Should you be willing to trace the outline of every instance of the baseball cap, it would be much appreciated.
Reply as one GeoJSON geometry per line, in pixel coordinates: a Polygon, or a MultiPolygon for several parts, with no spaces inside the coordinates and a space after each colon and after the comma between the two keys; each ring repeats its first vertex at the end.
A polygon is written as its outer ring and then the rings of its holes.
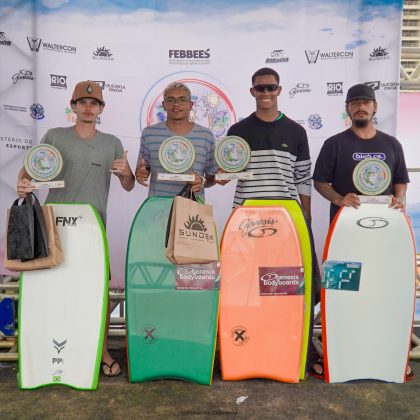
{"type": "Polygon", "coordinates": [[[99,101],[104,105],[106,104],[103,100],[102,89],[98,83],[92,81],[86,80],[88,81],[83,81],[76,84],[72,97],[71,101],[76,101],[82,98],[93,98],[99,101]]]}
{"type": "Polygon", "coordinates": [[[364,99],[376,101],[375,94],[374,90],[369,86],[364,84],[357,84],[351,87],[350,87],[347,93],[346,102],[347,103],[354,100],[360,99],[364,99]]]}

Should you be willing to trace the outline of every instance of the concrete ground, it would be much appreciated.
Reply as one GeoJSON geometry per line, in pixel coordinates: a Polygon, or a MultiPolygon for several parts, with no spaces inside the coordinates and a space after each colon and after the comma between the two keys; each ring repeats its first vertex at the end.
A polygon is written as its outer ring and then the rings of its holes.
{"type": "Polygon", "coordinates": [[[144,418],[157,419],[187,418],[208,419],[220,418],[309,419],[420,419],[420,361],[411,363],[419,377],[404,384],[390,384],[373,381],[360,381],[356,383],[329,384],[311,377],[297,384],[286,384],[268,380],[222,381],[217,353],[212,386],[206,386],[175,380],[161,380],[145,383],[129,383],[127,374],[124,338],[110,338],[111,352],[123,366],[122,375],[110,379],[101,374],[98,389],[94,391],[79,391],[62,386],[52,386],[29,391],[18,390],[16,380],[17,362],[0,362],[0,419],[8,420],[17,419],[140,419],[144,418]],[[241,397],[243,401],[238,404],[237,399],[241,397]]]}

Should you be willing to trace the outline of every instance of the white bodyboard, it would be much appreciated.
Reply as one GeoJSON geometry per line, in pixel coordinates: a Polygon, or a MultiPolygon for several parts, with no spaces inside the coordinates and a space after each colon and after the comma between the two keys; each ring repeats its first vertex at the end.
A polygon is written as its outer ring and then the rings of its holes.
{"type": "Polygon", "coordinates": [[[80,389],[95,389],[97,385],[102,349],[107,303],[109,276],[107,244],[104,228],[97,212],[89,204],[52,204],[56,223],[64,255],[64,262],[56,268],[21,273],[19,307],[19,388],[30,389],[52,384],[61,384],[80,389]]]}
{"type": "Polygon", "coordinates": [[[415,298],[415,247],[410,226],[404,214],[400,211],[389,208],[387,204],[362,204],[359,209],[343,208],[332,228],[332,232],[326,245],[326,261],[340,261],[361,263],[359,291],[323,289],[324,339],[326,343],[327,372],[326,380],[330,382],[343,382],[360,379],[374,379],[389,382],[404,383],[411,337],[415,298]]]}

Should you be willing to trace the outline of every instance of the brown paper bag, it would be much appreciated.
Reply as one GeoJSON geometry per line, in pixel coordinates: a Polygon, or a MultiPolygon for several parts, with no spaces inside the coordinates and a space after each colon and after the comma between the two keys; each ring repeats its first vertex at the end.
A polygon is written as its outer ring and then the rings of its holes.
{"type": "MultiPolygon", "coordinates": [[[[56,267],[64,261],[64,257],[58,232],[55,223],[55,218],[53,212],[53,208],[50,206],[42,206],[42,210],[44,217],[48,241],[48,256],[23,262],[20,259],[8,260],[6,252],[4,258],[4,267],[9,270],[14,271],[26,271],[56,267]]],[[[7,220],[9,217],[9,213],[8,211],[7,220]]]]}
{"type": "Polygon", "coordinates": [[[204,264],[219,260],[218,256],[216,230],[213,215],[213,208],[211,205],[201,204],[191,199],[180,196],[176,196],[174,199],[170,223],[166,255],[169,260],[175,264],[204,264]]]}

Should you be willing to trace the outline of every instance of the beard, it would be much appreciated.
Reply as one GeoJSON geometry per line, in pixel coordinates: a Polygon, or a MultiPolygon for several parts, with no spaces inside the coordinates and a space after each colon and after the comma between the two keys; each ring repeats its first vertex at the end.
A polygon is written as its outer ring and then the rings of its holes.
{"type": "Polygon", "coordinates": [[[363,128],[367,127],[370,121],[368,120],[354,120],[353,123],[357,128],[363,128]]]}

